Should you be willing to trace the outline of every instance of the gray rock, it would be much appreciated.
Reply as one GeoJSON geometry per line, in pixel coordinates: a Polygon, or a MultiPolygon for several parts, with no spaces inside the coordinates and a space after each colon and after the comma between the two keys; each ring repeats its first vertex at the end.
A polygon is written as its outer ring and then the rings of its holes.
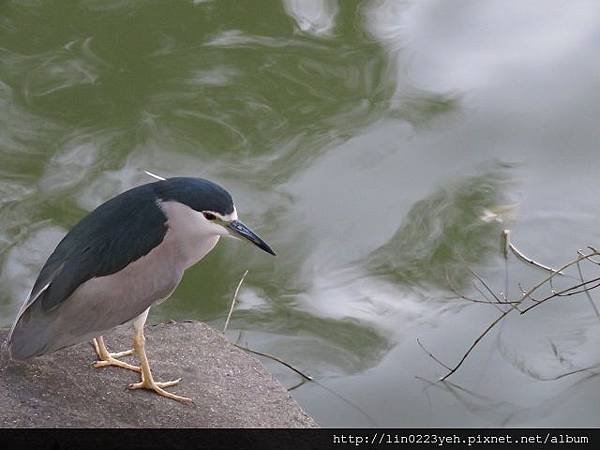
{"type": "MultiPolygon", "coordinates": [[[[0,366],[0,427],[270,427],[316,427],[315,421],[305,414],[289,394],[264,368],[259,361],[229,343],[221,334],[198,322],[173,322],[146,327],[146,349],[155,380],[162,381],[183,377],[182,383],[167,390],[191,398],[195,401],[190,405],[164,398],[145,390],[128,390],[128,384],[139,381],[139,375],[134,372],[114,367],[96,369],[90,365],[95,359],[95,353],[90,343],[84,343],[47,355],[24,362],[10,361],[4,356],[0,366]]],[[[106,334],[105,339],[110,351],[120,351],[131,348],[132,332],[130,326],[122,326],[106,334]]],[[[0,343],[6,338],[7,331],[0,331],[0,343]]]]}

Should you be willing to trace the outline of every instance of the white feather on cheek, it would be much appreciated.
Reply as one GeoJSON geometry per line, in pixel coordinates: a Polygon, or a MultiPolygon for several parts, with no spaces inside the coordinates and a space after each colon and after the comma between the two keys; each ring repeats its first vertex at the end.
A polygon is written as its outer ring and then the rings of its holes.
{"type": "Polygon", "coordinates": [[[187,268],[188,267],[201,259],[214,248],[220,236],[227,234],[227,230],[223,227],[206,219],[202,213],[194,210],[183,204],[173,201],[160,202],[159,205],[167,217],[167,223],[172,241],[172,245],[178,246],[180,254],[185,259],[187,268]]]}

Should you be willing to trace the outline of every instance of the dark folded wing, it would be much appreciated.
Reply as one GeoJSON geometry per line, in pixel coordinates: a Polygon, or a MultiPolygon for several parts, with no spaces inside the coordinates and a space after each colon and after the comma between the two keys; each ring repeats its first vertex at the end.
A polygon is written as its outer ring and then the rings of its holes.
{"type": "Polygon", "coordinates": [[[119,271],[132,262],[147,254],[163,240],[167,230],[166,217],[157,204],[153,183],[132,189],[104,203],[75,225],[59,244],[43,267],[35,283],[29,298],[21,308],[15,325],[29,307],[34,304],[49,313],[67,299],[82,284],[91,278],[109,275],[119,271]]]}

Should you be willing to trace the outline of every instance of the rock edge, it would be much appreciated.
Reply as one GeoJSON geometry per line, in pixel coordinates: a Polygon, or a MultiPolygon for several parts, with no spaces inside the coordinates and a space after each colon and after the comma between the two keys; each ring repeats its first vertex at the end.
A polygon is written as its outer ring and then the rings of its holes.
{"type": "MultiPolygon", "coordinates": [[[[316,423],[302,410],[285,389],[256,359],[229,343],[222,334],[199,322],[169,322],[146,327],[146,343],[147,353],[156,381],[164,381],[182,377],[182,382],[169,390],[177,394],[191,397],[195,403],[188,405],[164,398],[148,391],[126,389],[128,385],[139,380],[139,375],[134,372],[114,367],[96,369],[91,365],[95,359],[95,353],[90,343],[84,343],[47,355],[24,362],[9,361],[4,354],[0,367],[0,427],[170,427],[174,428],[203,427],[317,427],[316,423]]],[[[106,334],[105,341],[110,351],[120,351],[131,348],[133,331],[130,326],[121,326],[106,334]]],[[[0,329],[0,342],[4,342],[8,331],[0,329]]],[[[127,356],[126,361],[135,362],[127,356]]]]}

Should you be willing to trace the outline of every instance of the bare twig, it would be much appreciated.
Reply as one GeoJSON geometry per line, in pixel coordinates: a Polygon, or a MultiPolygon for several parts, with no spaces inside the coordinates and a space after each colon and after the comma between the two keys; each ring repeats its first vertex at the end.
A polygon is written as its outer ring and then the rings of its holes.
{"type": "Polygon", "coordinates": [[[480,300],[468,298],[461,296],[463,299],[478,303],[484,303],[491,304],[495,306],[498,304],[504,305],[503,304],[509,305],[512,304],[519,304],[522,302],[519,300],[511,301],[507,300],[503,300],[493,301],[488,297],[482,289],[478,287],[476,283],[471,284],[475,290],[476,289],[485,300],[480,300]]]}
{"type": "Polygon", "coordinates": [[[445,376],[440,379],[440,381],[443,381],[456,372],[464,362],[469,355],[478,344],[493,328],[496,325],[510,313],[513,309],[508,309],[499,316],[480,334],[469,348],[463,355],[459,362],[452,368],[450,370],[445,376]]]}
{"type": "Polygon", "coordinates": [[[557,292],[555,288],[554,289],[554,284],[553,279],[550,279],[549,282],[550,289],[553,294],[557,292]]]}
{"type": "Polygon", "coordinates": [[[303,378],[298,383],[288,388],[287,389],[288,392],[290,392],[302,386],[309,381],[303,378]]]}
{"type": "Polygon", "coordinates": [[[265,353],[254,350],[237,344],[232,344],[241,349],[260,356],[266,357],[275,361],[287,367],[308,381],[313,381],[313,378],[306,374],[301,371],[290,364],[282,360],[275,356],[265,353]]]}
{"type": "MultiPolygon", "coordinates": [[[[600,261],[592,258],[588,258],[589,261],[597,265],[600,265],[600,261]]],[[[598,252],[594,247],[590,246],[586,247],[591,250],[593,252],[598,252]]],[[[580,252],[581,251],[577,252],[580,253],[580,252]]]]}
{"type": "MultiPolygon", "coordinates": [[[[488,300],[483,300],[475,299],[458,294],[459,295],[443,297],[445,299],[452,300],[456,299],[457,300],[463,300],[474,303],[486,304],[498,307],[496,302],[495,302],[488,300]]],[[[500,303],[502,304],[519,304],[522,302],[519,300],[515,301],[504,301],[500,303]]]]}
{"type": "Polygon", "coordinates": [[[428,350],[424,347],[424,346],[417,337],[416,341],[423,351],[436,362],[445,368],[450,371],[453,369],[447,365],[440,360],[436,357],[428,350]]]}
{"type": "MultiPolygon", "coordinates": [[[[273,360],[287,367],[298,374],[306,381],[313,381],[313,378],[286,362],[275,356],[265,353],[254,350],[236,343],[231,343],[236,347],[248,352],[268,358],[273,360]]],[[[223,333],[225,333],[227,329],[229,322],[235,306],[238,293],[243,282],[245,278],[248,273],[248,270],[246,270],[238,283],[233,296],[229,312],[224,325],[223,329],[223,333]]],[[[292,388],[293,389],[299,387],[302,383],[292,388]]],[[[239,341],[241,334],[237,336],[239,341]]]]}
{"type": "Polygon", "coordinates": [[[554,381],[576,374],[584,372],[591,372],[592,375],[598,375],[598,372],[594,372],[593,370],[598,368],[598,365],[594,366],[592,366],[585,368],[575,369],[569,372],[564,373],[553,377],[541,378],[544,381],[554,381]]]}
{"type": "Polygon", "coordinates": [[[472,285],[473,285],[474,290],[475,288],[485,300],[485,302],[489,304],[494,306],[495,308],[501,312],[503,312],[503,311],[497,303],[489,299],[489,298],[483,290],[473,281],[472,285]]]}
{"type": "Polygon", "coordinates": [[[234,309],[238,293],[241,286],[245,278],[248,273],[248,270],[246,270],[239,282],[234,293],[231,304],[230,309],[223,328],[223,333],[225,333],[227,329],[230,319],[234,309]]]}
{"type": "Polygon", "coordinates": [[[466,296],[466,295],[462,294],[453,286],[452,282],[449,277],[447,270],[446,269],[445,274],[448,289],[455,294],[455,297],[445,297],[451,299],[463,299],[463,300],[475,303],[479,303],[494,304],[486,298],[486,300],[481,300],[466,296]]]}
{"type": "MultiPolygon", "coordinates": [[[[585,290],[586,297],[587,297],[590,304],[597,318],[600,320],[600,313],[589,291],[590,290],[585,290]]],[[[580,262],[578,262],[577,265],[578,273],[581,281],[584,282],[584,278],[583,273],[580,262]]],[[[578,254],[582,255],[582,251],[578,251],[578,254]]]]}
{"type": "Polygon", "coordinates": [[[511,242],[510,237],[510,230],[504,230],[503,234],[505,241],[505,248],[504,252],[507,253],[506,248],[509,248],[518,258],[527,263],[531,265],[552,273],[556,273],[561,275],[565,275],[561,270],[557,270],[538,262],[527,256],[522,252],[511,242]]]}
{"type": "Polygon", "coordinates": [[[378,426],[374,419],[363,409],[356,404],[340,394],[333,389],[323,384],[316,380],[312,380],[312,382],[326,391],[330,393],[357,411],[366,418],[373,427],[377,427],[378,426]]]}
{"type": "Polygon", "coordinates": [[[575,291],[574,290],[582,287],[588,284],[593,283],[599,283],[599,284],[595,285],[590,288],[585,288],[589,290],[597,287],[600,283],[600,277],[598,277],[579,284],[554,293],[538,301],[534,304],[528,307],[521,311],[521,315],[529,311],[535,307],[551,299],[556,297],[560,297],[569,296],[574,294],[584,292],[582,291],[575,291]],[[570,291],[574,291],[571,293],[570,291]]]}
{"type": "MultiPolygon", "coordinates": [[[[600,286],[600,281],[594,285],[589,287],[585,287],[579,290],[570,291],[571,289],[575,289],[575,287],[571,287],[562,291],[557,291],[554,289],[552,289],[552,296],[549,298],[556,297],[569,297],[577,294],[584,293],[588,293],[592,290],[600,286]]],[[[590,280],[583,283],[587,284],[594,281],[590,280]]]]}
{"type": "MultiPolygon", "coordinates": [[[[485,300],[476,299],[471,297],[468,297],[458,291],[451,281],[447,270],[445,270],[445,276],[448,289],[453,293],[454,293],[456,297],[445,297],[451,299],[462,299],[469,302],[490,304],[496,306],[494,301],[492,301],[475,285],[473,285],[476,290],[480,293],[485,300]]],[[[501,301],[498,303],[505,304],[516,304],[520,303],[520,300],[516,301],[501,301]]]]}
{"type": "Polygon", "coordinates": [[[467,297],[459,292],[454,286],[451,280],[450,279],[447,268],[445,270],[445,276],[448,288],[452,292],[459,298],[461,298],[468,301],[477,302],[481,302],[481,300],[474,299],[469,297],[467,297]]]}
{"type": "Polygon", "coordinates": [[[504,260],[504,290],[505,294],[504,298],[508,301],[507,295],[508,297],[509,289],[509,273],[508,260],[506,257],[504,260]]]}
{"type": "MultiPolygon", "coordinates": [[[[585,254],[579,249],[577,258],[556,269],[544,265],[528,257],[510,242],[510,230],[504,230],[502,236],[502,247],[505,263],[508,259],[509,251],[516,255],[518,259],[549,272],[549,275],[527,290],[518,284],[522,296],[514,301],[509,300],[504,293],[497,294],[481,276],[467,267],[475,279],[472,284],[474,289],[480,294],[481,299],[468,297],[460,293],[453,286],[446,271],[446,277],[450,290],[460,298],[472,302],[490,304],[497,308],[502,313],[484,329],[462,356],[456,365],[450,367],[425,348],[418,338],[417,343],[426,354],[443,367],[449,371],[440,381],[444,381],[458,370],[484,337],[514,309],[523,314],[555,297],[567,297],[583,293],[587,296],[596,316],[600,321],[600,310],[596,305],[589,291],[600,287],[600,276],[585,281],[581,262],[586,260],[600,266],[600,260],[592,258],[600,255],[600,251],[590,246],[590,253],[585,254]],[[565,275],[565,270],[575,265],[578,272],[580,283],[563,289],[556,289],[554,285],[554,278],[558,275],[565,275]],[[533,296],[543,285],[549,285],[551,294],[542,298],[536,294],[537,299],[533,296]],[[517,307],[529,299],[534,304],[521,308],[517,307]],[[499,308],[503,304],[508,305],[510,309],[499,308]]],[[[595,367],[576,369],[555,377],[557,379],[570,375],[587,371],[595,367]]],[[[508,292],[508,277],[505,281],[505,291],[508,292]]]]}
{"type": "Polygon", "coordinates": [[[562,294],[558,296],[565,297],[566,297],[574,295],[581,293],[588,293],[597,288],[600,287],[600,282],[598,282],[598,283],[592,286],[581,289],[577,291],[573,291],[566,294],[562,294]]]}
{"type": "Polygon", "coordinates": [[[494,292],[482,278],[481,276],[480,276],[475,272],[471,269],[467,267],[469,271],[473,276],[477,278],[477,279],[485,288],[492,296],[495,299],[496,303],[502,303],[502,301],[494,292]]]}
{"type": "MultiPolygon", "coordinates": [[[[500,304],[507,304],[507,302],[500,299],[489,286],[482,277],[468,267],[469,270],[485,288],[493,297],[495,299],[495,303],[500,304]]],[[[519,311],[517,304],[512,303],[508,303],[511,309],[515,309],[515,310],[519,311]]],[[[505,313],[501,308],[497,308],[500,312],[505,313]]],[[[481,294],[485,296],[480,290],[481,294]]]]}
{"type": "MultiPolygon", "coordinates": [[[[516,284],[521,292],[522,296],[520,303],[522,303],[525,298],[526,291],[525,290],[521,284],[521,283],[516,284]]],[[[530,295],[527,298],[536,303],[540,301],[539,300],[530,295]]]]}
{"type": "Polygon", "coordinates": [[[523,293],[523,298],[528,298],[534,292],[565,269],[572,266],[585,259],[588,259],[593,256],[598,256],[599,252],[595,251],[588,255],[582,255],[559,268],[550,275],[537,284],[533,287],[528,290],[524,295],[523,293]]]}

